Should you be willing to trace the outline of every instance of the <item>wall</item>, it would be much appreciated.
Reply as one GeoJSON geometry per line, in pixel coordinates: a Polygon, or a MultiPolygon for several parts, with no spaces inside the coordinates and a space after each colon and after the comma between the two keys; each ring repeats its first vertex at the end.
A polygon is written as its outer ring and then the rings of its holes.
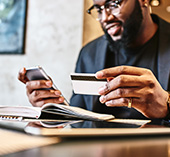
{"type": "Polygon", "coordinates": [[[0,74],[1,78],[0,83],[0,105],[29,105],[26,95],[25,85],[17,80],[17,76],[19,69],[23,67],[23,66],[28,67],[36,65],[41,65],[53,79],[53,80],[61,91],[63,91],[63,95],[68,99],[70,98],[72,92],[70,79],[69,74],[74,71],[75,65],[79,51],[81,47],[82,40],[83,6],[83,0],[42,0],[28,0],[28,14],[27,23],[26,46],[26,54],[22,55],[0,55],[0,74]]]}
{"type": "Polygon", "coordinates": [[[152,7],[152,12],[157,14],[158,15],[162,18],[169,22],[170,22],[170,0],[161,0],[161,2],[159,6],[157,7],[152,7]]]}
{"type": "Polygon", "coordinates": [[[83,41],[82,45],[84,45],[91,41],[99,36],[101,36],[103,34],[103,30],[101,28],[100,23],[93,18],[91,17],[92,16],[86,13],[87,9],[88,9],[93,5],[93,1],[91,0],[84,0],[84,20],[83,25],[84,23],[83,28],[83,41]]]}

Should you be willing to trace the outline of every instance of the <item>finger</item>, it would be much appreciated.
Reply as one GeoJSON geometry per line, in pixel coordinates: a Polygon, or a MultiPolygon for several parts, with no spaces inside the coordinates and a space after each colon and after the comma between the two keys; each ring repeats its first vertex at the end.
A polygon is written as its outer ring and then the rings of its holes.
{"type": "Polygon", "coordinates": [[[52,87],[52,82],[49,80],[36,80],[34,81],[30,81],[26,82],[26,85],[27,93],[33,93],[31,92],[37,89],[40,89],[47,88],[47,89],[52,87]]]}
{"type": "Polygon", "coordinates": [[[126,106],[127,108],[130,101],[131,103],[131,108],[134,108],[140,112],[146,117],[149,117],[146,111],[147,109],[147,107],[145,103],[140,100],[142,99],[138,98],[121,98],[112,100],[106,102],[105,105],[109,107],[121,107],[126,106]]]}
{"type": "Polygon", "coordinates": [[[28,96],[30,100],[34,101],[35,102],[40,99],[53,98],[59,98],[61,96],[61,92],[57,90],[35,90],[31,93],[27,93],[28,96]]]}
{"type": "Polygon", "coordinates": [[[115,78],[113,77],[108,77],[107,80],[109,82],[115,78]]]}
{"type": "Polygon", "coordinates": [[[20,70],[18,76],[18,80],[19,80],[24,83],[26,83],[28,80],[26,76],[26,68],[24,67],[21,69],[20,70]]]}
{"type": "Polygon", "coordinates": [[[109,94],[103,95],[99,98],[99,99],[101,103],[104,103],[108,101],[121,98],[125,98],[129,97],[140,98],[141,96],[140,90],[141,92],[141,90],[137,88],[119,88],[115,90],[108,93],[109,94]]]}
{"type": "Polygon", "coordinates": [[[105,105],[109,107],[121,107],[125,106],[128,107],[128,104],[130,100],[131,99],[131,107],[136,108],[137,104],[143,105],[145,105],[140,103],[140,99],[139,98],[119,98],[117,99],[111,100],[106,102],[105,105]]]}
{"type": "Polygon", "coordinates": [[[32,102],[33,106],[37,107],[41,107],[45,104],[50,103],[54,103],[59,104],[63,103],[64,99],[63,97],[57,97],[59,98],[55,98],[43,99],[39,100],[33,103],[32,102]]]}
{"type": "Polygon", "coordinates": [[[136,87],[140,88],[144,86],[144,81],[142,77],[129,75],[120,75],[116,77],[115,78],[108,82],[103,86],[100,88],[99,89],[99,93],[100,95],[104,95],[108,93],[113,90],[120,88],[124,88],[124,87],[128,88],[126,87],[132,88],[136,87]]]}
{"type": "Polygon", "coordinates": [[[99,71],[96,74],[96,78],[101,79],[103,79],[109,77],[115,77],[122,74],[136,75],[139,76],[143,74],[148,73],[150,70],[143,68],[128,66],[118,66],[116,67],[110,68],[99,71]]]}

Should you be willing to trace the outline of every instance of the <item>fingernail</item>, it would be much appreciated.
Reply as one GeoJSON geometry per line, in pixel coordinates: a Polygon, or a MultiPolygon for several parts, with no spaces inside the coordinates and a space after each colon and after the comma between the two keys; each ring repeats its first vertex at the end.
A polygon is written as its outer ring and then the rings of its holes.
{"type": "Polygon", "coordinates": [[[25,73],[26,69],[25,71],[25,68],[21,68],[19,72],[19,73],[23,73],[21,74],[25,73]]]}
{"type": "Polygon", "coordinates": [[[60,92],[56,91],[54,92],[56,96],[60,96],[62,94],[60,92]]]}
{"type": "Polygon", "coordinates": [[[105,102],[105,96],[101,96],[100,98],[100,102],[103,103],[105,102]]]}
{"type": "Polygon", "coordinates": [[[101,88],[99,88],[98,92],[100,93],[98,94],[103,94],[104,92],[104,88],[102,86],[101,88]]]}
{"type": "Polygon", "coordinates": [[[47,81],[46,84],[48,87],[51,87],[52,85],[51,81],[47,81]]]}
{"type": "Polygon", "coordinates": [[[61,96],[59,99],[60,102],[63,102],[64,100],[63,96],[62,98],[61,96]]]}
{"type": "Polygon", "coordinates": [[[96,77],[99,78],[103,77],[103,73],[104,72],[100,71],[96,73],[96,77]]]}
{"type": "Polygon", "coordinates": [[[111,104],[111,102],[109,101],[105,103],[106,106],[110,106],[111,104]]]}

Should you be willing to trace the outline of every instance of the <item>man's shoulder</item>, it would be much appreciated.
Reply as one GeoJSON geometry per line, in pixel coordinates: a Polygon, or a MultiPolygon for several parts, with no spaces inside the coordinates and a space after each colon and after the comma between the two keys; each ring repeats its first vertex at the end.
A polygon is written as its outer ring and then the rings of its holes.
{"type": "Polygon", "coordinates": [[[104,56],[107,49],[108,43],[104,35],[102,36],[101,36],[95,39],[84,46],[81,50],[79,54],[79,56],[78,61],[82,63],[82,62],[86,62],[87,64],[87,59],[89,63],[94,63],[94,60],[96,60],[96,58],[101,58],[99,57],[104,56]]]}
{"type": "Polygon", "coordinates": [[[157,23],[162,33],[163,32],[166,34],[170,34],[170,23],[158,16],[159,15],[152,14],[152,18],[155,23],[157,23]]]}
{"type": "Polygon", "coordinates": [[[84,46],[83,45],[83,49],[87,49],[85,50],[90,49],[94,49],[98,47],[98,45],[102,44],[106,42],[107,42],[105,38],[105,35],[103,35],[91,41],[84,46]]]}

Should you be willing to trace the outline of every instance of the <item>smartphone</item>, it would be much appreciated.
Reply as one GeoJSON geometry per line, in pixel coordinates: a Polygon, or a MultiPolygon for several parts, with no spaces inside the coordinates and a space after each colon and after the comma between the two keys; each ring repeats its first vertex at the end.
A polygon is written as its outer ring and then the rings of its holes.
{"type": "MultiPolygon", "coordinates": [[[[29,78],[27,79],[31,81],[34,80],[51,80],[51,79],[47,74],[44,69],[40,66],[38,66],[34,67],[26,68],[26,77],[29,78]]],[[[53,83],[52,87],[47,89],[47,90],[54,89],[52,90],[56,90],[58,89],[54,83],[53,83]]],[[[63,99],[65,99],[64,102],[65,105],[69,106],[69,104],[65,98],[63,99]]]]}

